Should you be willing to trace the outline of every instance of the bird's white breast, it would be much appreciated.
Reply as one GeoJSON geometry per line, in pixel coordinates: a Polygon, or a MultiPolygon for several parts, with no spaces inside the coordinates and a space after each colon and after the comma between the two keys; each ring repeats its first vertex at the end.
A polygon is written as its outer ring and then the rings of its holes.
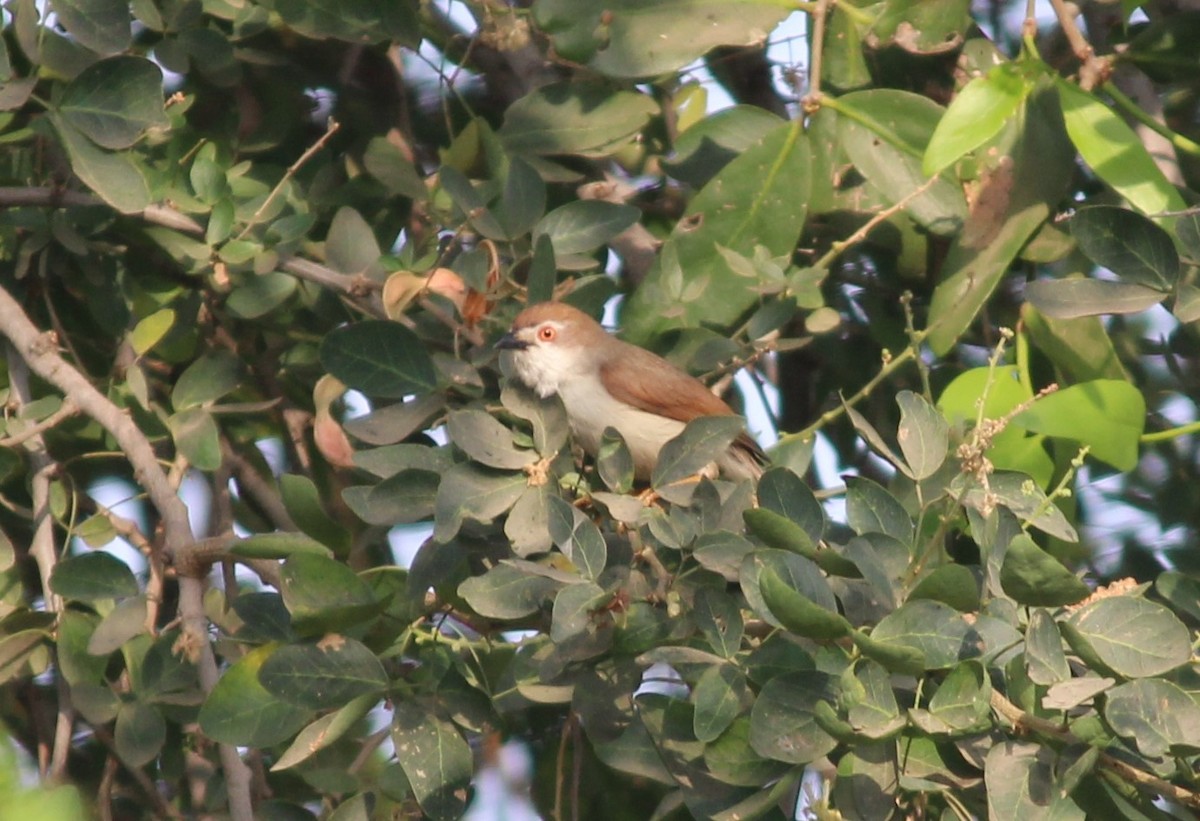
{"type": "Polygon", "coordinates": [[[606,390],[597,374],[586,378],[577,377],[559,384],[558,391],[565,407],[573,434],[577,442],[590,454],[596,455],[605,427],[614,427],[621,433],[632,455],[637,476],[647,477],[652,473],[662,446],[667,441],[682,432],[685,426],[682,422],[638,409],[617,400],[606,390]]]}

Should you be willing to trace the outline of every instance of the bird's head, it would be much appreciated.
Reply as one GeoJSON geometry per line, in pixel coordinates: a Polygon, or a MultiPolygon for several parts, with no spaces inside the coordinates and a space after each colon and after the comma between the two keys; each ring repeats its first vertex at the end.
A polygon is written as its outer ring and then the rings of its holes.
{"type": "Polygon", "coordinates": [[[496,343],[496,349],[509,352],[516,377],[544,398],[559,392],[563,384],[595,373],[604,349],[612,340],[599,323],[583,312],[564,303],[547,302],[528,307],[517,315],[510,331],[496,343]]]}

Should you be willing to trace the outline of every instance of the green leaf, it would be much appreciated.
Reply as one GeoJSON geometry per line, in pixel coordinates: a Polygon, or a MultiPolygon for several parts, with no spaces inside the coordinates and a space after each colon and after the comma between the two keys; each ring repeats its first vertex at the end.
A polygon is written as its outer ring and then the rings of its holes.
{"type": "Polygon", "coordinates": [[[444,474],[438,486],[435,505],[435,540],[445,543],[456,535],[465,520],[489,522],[512,508],[528,486],[527,478],[523,473],[498,472],[467,463],[454,466],[444,474]]]}
{"type": "Polygon", "coordinates": [[[1071,679],[1071,671],[1063,647],[1063,639],[1054,620],[1045,609],[1033,610],[1026,633],[1026,645],[1025,656],[1030,680],[1037,684],[1050,685],[1071,679]]]}
{"type": "Polygon", "coordinates": [[[1111,314],[1126,314],[1139,313],[1163,302],[1169,294],[1160,289],[1137,283],[1080,278],[1058,280],[1046,279],[1030,282],[1026,288],[1026,298],[1040,311],[1050,317],[1064,319],[1111,314]]]}
{"type": "Polygon", "coordinates": [[[556,546],[580,572],[584,579],[591,581],[597,579],[607,563],[607,546],[598,528],[582,511],[560,497],[552,496],[547,499],[549,532],[556,546]]]}
{"type": "Polygon", "coordinates": [[[794,764],[807,764],[833,750],[838,742],[819,727],[814,716],[818,703],[836,701],[836,682],[832,677],[814,671],[780,675],[768,681],[761,691],[751,710],[750,743],[756,753],[763,757],[794,764]]]}
{"type": "Polygon", "coordinates": [[[1000,573],[1001,584],[1005,592],[1020,604],[1044,607],[1054,607],[1076,603],[1089,595],[1090,589],[1056,559],[1038,546],[1028,535],[1020,534],[1011,541],[1005,554],[1000,573]]]}
{"type": "Polygon", "coordinates": [[[108,662],[108,658],[93,656],[87,652],[88,643],[99,621],[94,615],[74,610],[65,610],[60,616],[57,633],[56,650],[58,663],[63,677],[69,684],[90,683],[96,684],[102,681],[108,662]]]}
{"type": "Polygon", "coordinates": [[[269,645],[252,650],[225,671],[201,708],[198,719],[201,729],[206,736],[220,743],[256,747],[267,747],[286,740],[312,719],[312,712],[275,697],[259,683],[258,674],[264,662],[276,648],[269,645]]]}
{"type": "Polygon", "coordinates": [[[87,652],[97,656],[106,656],[120,648],[134,638],[147,632],[146,621],[146,601],[144,596],[135,596],[123,600],[107,613],[90,637],[87,646],[87,652]]]}
{"type": "Polygon", "coordinates": [[[303,729],[288,748],[270,768],[272,772],[288,769],[302,763],[321,750],[329,746],[346,734],[378,701],[373,695],[364,695],[350,702],[340,709],[321,717],[303,729]]]}
{"type": "Polygon", "coordinates": [[[871,480],[859,477],[849,477],[847,481],[846,507],[848,523],[856,534],[881,533],[891,536],[907,546],[912,543],[914,528],[912,519],[899,502],[881,486],[871,480]]]}
{"type": "Polygon", "coordinates": [[[758,501],[761,507],[786,517],[801,527],[815,544],[825,536],[826,516],[823,508],[807,485],[799,475],[787,468],[777,467],[767,470],[760,478],[757,491],[758,501]]]}
{"type": "Polygon", "coordinates": [[[1138,389],[1125,380],[1096,380],[1069,387],[1039,399],[1027,410],[1015,417],[1014,424],[1033,432],[1080,442],[1089,446],[1091,455],[1123,471],[1131,470],[1137,463],[1140,438],[1144,429],[1146,408],[1144,398],[1138,389]]]}
{"type": "Polygon", "coordinates": [[[705,639],[715,652],[724,658],[731,659],[740,650],[744,631],[744,624],[740,609],[734,599],[724,592],[705,588],[697,592],[692,612],[692,616],[705,639]]]}
{"type": "Polygon", "coordinates": [[[136,213],[144,210],[151,202],[149,186],[142,170],[130,154],[123,152],[112,152],[98,146],[56,111],[50,111],[47,116],[60,138],[70,160],[72,171],[103,200],[122,213],[136,213]]]}
{"type": "Polygon", "coordinates": [[[1070,797],[1062,792],[1056,783],[1052,764],[1054,753],[1050,748],[1033,743],[1006,741],[992,747],[985,758],[984,771],[987,799],[987,817],[996,821],[1022,821],[1033,818],[1052,818],[1058,821],[1084,821],[1085,814],[1070,797]]]}
{"type": "Polygon", "coordinates": [[[892,687],[890,675],[885,667],[869,659],[863,659],[856,663],[852,683],[844,675],[842,680],[848,720],[856,732],[873,739],[885,738],[895,734],[904,724],[892,687]]]}
{"type": "Polygon", "coordinates": [[[140,357],[148,352],[163,339],[173,326],[175,322],[175,313],[172,309],[163,308],[139,320],[129,335],[129,342],[135,353],[140,357]]]}
{"type": "Polygon", "coordinates": [[[957,235],[943,263],[941,282],[936,286],[928,320],[929,343],[935,354],[943,355],[972,323],[1026,243],[1057,208],[1068,187],[1074,165],[1074,151],[1066,137],[1055,97],[1043,92],[1032,95],[1012,124],[1015,140],[1007,159],[996,160],[976,196],[976,204],[961,233],[957,235]]]}
{"type": "Polygon", "coordinates": [[[317,643],[283,645],[276,649],[263,663],[258,673],[258,680],[266,690],[278,698],[301,707],[312,709],[339,708],[362,696],[381,694],[387,685],[388,679],[378,659],[365,645],[353,639],[331,632],[317,643]]]}
{"type": "MultiPolygon", "coordinates": [[[[959,661],[981,655],[983,650],[982,636],[966,622],[961,614],[945,604],[930,600],[909,601],[883,618],[871,633],[870,638],[873,642],[902,646],[917,650],[923,655],[926,669],[940,669],[952,667],[959,661]]],[[[887,666],[883,659],[871,656],[887,666]]]]}
{"type": "MultiPolygon", "coordinates": [[[[85,47],[103,55],[117,54],[129,48],[131,37],[130,17],[128,3],[123,0],[54,0],[53,10],[63,28],[76,40],[85,47]]],[[[160,86],[155,93],[161,102],[162,91],[160,86]]]]}
{"type": "Polygon", "coordinates": [[[635,476],[635,468],[632,455],[619,431],[613,427],[607,427],[603,433],[595,460],[597,472],[603,482],[613,493],[626,494],[632,489],[635,476]]]}
{"type": "Polygon", "coordinates": [[[557,269],[554,244],[548,235],[543,234],[536,237],[533,242],[534,252],[527,279],[527,304],[532,305],[551,300],[557,279],[557,269]]]}
{"type": "Polygon", "coordinates": [[[416,0],[393,0],[387,3],[378,3],[371,0],[280,0],[274,7],[287,26],[304,36],[316,40],[334,38],[356,44],[368,44],[387,39],[414,49],[420,44],[420,22],[416,0]]]}
{"type": "Polygon", "coordinates": [[[704,763],[713,776],[725,784],[758,788],[773,781],[786,771],[787,765],[758,756],[750,745],[750,720],[748,715],[742,715],[735,719],[724,733],[704,748],[704,763]]]}
{"type": "Polygon", "coordinates": [[[298,290],[299,282],[295,276],[279,272],[271,272],[256,276],[234,289],[225,303],[227,308],[238,317],[244,319],[255,319],[265,316],[283,305],[298,290]]]}
{"type": "Polygon", "coordinates": [[[371,619],[379,610],[379,604],[367,584],[349,568],[339,562],[324,556],[307,553],[295,553],[284,563],[281,573],[281,593],[285,604],[292,617],[292,625],[298,635],[311,636],[338,631],[371,619]]]}
{"type": "Polygon", "coordinates": [[[922,167],[927,176],[935,175],[955,162],[967,153],[981,146],[1000,132],[1033,90],[1033,86],[1016,65],[1006,62],[992,69],[988,74],[974,79],[958,93],[932,134],[925,152],[922,167]]]}
{"type": "Polygon", "coordinates": [[[348,386],[373,397],[400,399],[410,394],[428,393],[437,387],[437,378],[433,363],[422,340],[411,330],[397,323],[381,320],[366,320],[337,328],[326,335],[320,347],[320,358],[322,367],[348,386]]]}
{"type": "Polygon", "coordinates": [[[547,552],[554,544],[549,529],[549,503],[550,493],[546,486],[530,486],[525,489],[512,507],[504,526],[505,536],[510,540],[513,551],[516,555],[524,558],[534,554],[547,552]]]}
{"type": "Polygon", "coordinates": [[[441,477],[439,473],[433,470],[415,468],[401,470],[373,487],[348,488],[342,496],[354,512],[367,523],[379,525],[407,524],[427,519],[434,514],[441,477]],[[364,496],[352,492],[366,489],[364,496]]]}
{"type": "Polygon", "coordinates": [[[27,665],[34,653],[42,648],[48,637],[47,630],[22,630],[0,636],[0,684],[6,683],[10,680],[18,677],[27,678],[31,671],[27,665]]]}
{"type": "Polygon", "coordinates": [[[761,299],[757,281],[736,274],[718,245],[751,259],[760,245],[771,258],[792,254],[807,218],[812,162],[808,141],[797,121],[781,124],[758,143],[730,162],[692,199],[684,216],[677,222],[656,263],[641,286],[630,297],[623,314],[625,332],[631,341],[642,342],[673,327],[730,326],[761,299]]]}
{"type": "Polygon", "coordinates": [[[837,602],[828,581],[814,563],[796,554],[781,550],[760,549],[754,551],[743,559],[738,578],[743,593],[750,607],[760,616],[775,626],[783,626],[764,599],[760,583],[760,575],[767,569],[772,570],[791,589],[798,592],[811,603],[833,614],[837,612],[837,602]]]}
{"type": "Polygon", "coordinates": [[[60,562],[55,566],[50,578],[50,587],[57,594],[67,600],[96,601],[107,599],[118,599],[137,595],[139,589],[136,579],[126,564],[108,553],[98,552],[72,557],[60,562]]]}
{"type": "Polygon", "coordinates": [[[447,420],[447,430],[450,440],[472,459],[493,468],[517,470],[537,460],[537,452],[514,447],[512,432],[487,412],[479,409],[466,409],[451,412],[447,420]]]}
{"type": "Polygon", "coordinates": [[[612,0],[600,6],[586,0],[536,0],[534,14],[539,28],[552,36],[556,52],[571,60],[588,64],[591,69],[605,75],[621,78],[651,77],[672,72],[694,61],[714,47],[723,45],[742,46],[758,45],[791,11],[791,7],[767,0],[676,0],[648,3],[643,0],[612,0]]]}
{"type": "Polygon", "coordinates": [[[1104,718],[1117,734],[1134,740],[1139,751],[1145,755],[1157,758],[1169,754],[1182,756],[1195,754],[1200,747],[1200,706],[1191,695],[1174,683],[1157,679],[1141,679],[1118,686],[1107,692],[1104,707],[1104,718]]]}
{"type": "Polygon", "coordinates": [[[312,480],[305,476],[285,472],[279,479],[282,500],[289,515],[303,533],[339,554],[347,553],[351,547],[352,537],[349,531],[328,514],[320,492],[312,480]]]}
{"type": "Polygon", "coordinates": [[[392,726],[392,738],[396,756],[409,782],[415,798],[427,817],[433,821],[457,821],[465,812],[467,789],[473,770],[473,757],[471,749],[453,726],[437,717],[427,706],[415,701],[396,701],[392,726]]]}
{"type": "Polygon", "coordinates": [[[174,414],[166,421],[177,449],[197,469],[207,471],[216,470],[221,464],[220,431],[213,417],[208,411],[201,408],[191,408],[174,414]]]}
{"type": "Polygon", "coordinates": [[[595,200],[574,200],[553,210],[542,218],[532,230],[535,243],[546,236],[550,241],[556,259],[575,254],[589,254],[607,243],[614,237],[639,221],[641,213],[636,207],[595,200]]]}
{"type": "Polygon", "coordinates": [[[980,662],[972,660],[960,664],[952,669],[938,687],[937,691],[929,701],[929,713],[953,732],[964,733],[978,727],[984,723],[991,709],[990,701],[991,685],[986,671],[980,662]]]}
{"type": "Polygon", "coordinates": [[[815,604],[785,583],[772,568],[764,567],[758,579],[763,599],[773,615],[788,630],[803,637],[824,640],[839,638],[848,634],[851,629],[849,622],[839,614],[815,604]]]}
{"type": "Polygon", "coordinates": [[[330,265],[336,270],[346,274],[361,274],[378,262],[381,252],[378,242],[370,226],[358,211],[348,206],[343,206],[335,214],[326,237],[325,246],[326,256],[330,265]]]}
{"type": "Polygon", "coordinates": [[[1131,282],[1164,291],[1171,290],[1179,274],[1180,260],[1170,235],[1163,229],[1145,217],[1130,210],[1107,206],[1095,206],[1079,210],[1070,222],[1072,236],[1077,240],[1080,248],[1092,261],[1131,282]]]}
{"type": "Polygon", "coordinates": [[[1088,166],[1103,180],[1144,214],[1184,210],[1186,205],[1176,189],[1167,179],[1132,128],[1109,106],[1092,94],[1061,78],[1055,79],[1068,134],[1088,166]]]}
{"type": "Polygon", "coordinates": [[[926,191],[914,197],[913,193],[927,183],[928,176],[922,168],[922,157],[945,110],[927,97],[918,94],[892,89],[871,89],[851,93],[837,99],[834,108],[838,115],[837,121],[839,144],[859,172],[893,204],[909,198],[905,209],[918,223],[937,234],[950,234],[960,229],[967,217],[966,201],[960,186],[949,179],[938,180],[926,191]]]}
{"type": "Polygon", "coordinates": [[[468,578],[459,585],[458,593],[476,613],[487,618],[505,620],[519,619],[537,612],[545,602],[562,584],[546,577],[530,574],[508,564],[499,564],[482,575],[468,578]]]}
{"type": "Polygon", "coordinates": [[[114,733],[114,739],[116,751],[124,763],[132,767],[140,767],[150,762],[156,758],[166,739],[166,723],[161,713],[153,706],[138,701],[124,702],[118,711],[114,733]]]}
{"type": "Polygon", "coordinates": [[[538,173],[527,163],[518,157],[510,158],[509,168],[498,216],[509,238],[516,239],[528,233],[544,214],[546,202],[546,187],[538,173]]]}
{"type": "Polygon", "coordinates": [[[241,382],[242,366],[240,359],[230,352],[224,351],[217,351],[204,355],[192,362],[178,378],[172,390],[172,405],[178,411],[200,406],[213,402],[236,389],[241,382]]]}
{"type": "Polygon", "coordinates": [[[737,716],[743,699],[748,695],[748,688],[741,672],[732,663],[710,666],[700,677],[691,693],[691,700],[695,707],[693,718],[693,731],[697,740],[708,743],[716,740],[729,726],[737,716]]]}
{"type": "Polygon", "coordinates": [[[58,103],[58,109],[64,119],[98,145],[107,149],[124,149],[132,146],[149,128],[166,128],[168,123],[163,104],[162,72],[154,63],[141,57],[119,56],[95,62],[68,83],[58,103]]]}
{"type": "Polygon", "coordinates": [[[980,605],[980,594],[979,583],[971,570],[960,564],[947,564],[936,568],[917,583],[908,595],[909,600],[927,599],[942,602],[949,605],[959,612],[968,613],[978,612],[980,605]]]}
{"type": "Polygon", "coordinates": [[[897,396],[897,402],[900,407],[901,417],[897,435],[898,442],[914,478],[918,480],[926,479],[934,474],[944,462],[948,451],[948,426],[944,418],[921,396],[910,391],[901,391],[897,396]]]}
{"type": "Polygon", "coordinates": [[[294,555],[302,553],[331,558],[333,554],[329,548],[304,534],[287,532],[275,532],[277,533],[255,534],[237,541],[229,549],[231,555],[247,558],[260,559],[286,559],[294,555]]]}
{"type": "Polygon", "coordinates": [[[428,199],[428,191],[412,161],[401,152],[399,148],[383,137],[374,137],[368,144],[363,156],[363,163],[368,172],[382,183],[391,194],[397,194],[416,200],[428,199]]]}
{"type": "Polygon", "coordinates": [[[520,98],[506,109],[503,124],[497,133],[507,151],[514,154],[549,155],[567,154],[598,158],[609,155],[634,138],[659,110],[658,104],[648,95],[637,92],[616,90],[601,84],[564,82],[543,86],[520,98]]]}
{"type": "Polygon", "coordinates": [[[593,613],[612,597],[596,584],[589,582],[570,585],[560,590],[553,603],[550,636],[554,642],[560,644],[584,633],[590,628],[594,626],[593,613]]]}
{"type": "Polygon", "coordinates": [[[728,163],[761,140],[782,122],[780,117],[757,106],[737,105],[709,115],[680,133],[674,143],[674,158],[662,162],[663,168],[673,177],[697,189],[701,188],[728,163]]]}
{"type": "Polygon", "coordinates": [[[1142,598],[1126,596],[1110,596],[1085,605],[1060,624],[1071,647],[1081,654],[1086,653],[1104,666],[1102,672],[1110,671],[1127,678],[1141,678],[1160,675],[1185,664],[1191,656],[1189,629],[1163,605],[1142,598]]]}
{"type": "Polygon", "coordinates": [[[651,486],[660,491],[669,486],[696,476],[704,467],[713,462],[726,452],[733,441],[745,431],[743,418],[735,416],[710,416],[697,418],[688,423],[681,433],[667,442],[661,450],[651,478],[651,486]]]}

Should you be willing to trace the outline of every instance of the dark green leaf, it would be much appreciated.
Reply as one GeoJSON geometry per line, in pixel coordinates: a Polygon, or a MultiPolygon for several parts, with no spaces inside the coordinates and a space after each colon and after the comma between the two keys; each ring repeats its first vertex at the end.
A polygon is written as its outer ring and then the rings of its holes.
{"type": "MultiPolygon", "coordinates": [[[[129,47],[131,38],[129,7],[125,0],[54,0],[53,10],[59,22],[71,36],[84,46],[100,54],[109,55],[124,51],[129,47]]],[[[161,87],[156,90],[156,96],[161,100],[161,87]]]]}
{"type": "Polygon", "coordinates": [[[426,393],[436,388],[437,382],[432,360],[420,338],[412,331],[397,323],[379,320],[366,320],[337,328],[325,336],[320,349],[321,364],[326,370],[348,386],[371,396],[386,398],[402,398],[410,394],[426,393]]]}
{"type": "Polygon", "coordinates": [[[896,438],[914,479],[923,480],[933,475],[944,463],[948,449],[948,426],[943,416],[921,396],[910,391],[901,391],[897,396],[897,402],[900,406],[901,418],[896,438]]]}
{"type": "Polygon", "coordinates": [[[476,613],[487,618],[507,620],[514,620],[536,613],[545,601],[562,585],[548,578],[530,574],[506,564],[500,564],[488,570],[484,575],[470,577],[459,585],[458,593],[476,613]]]}
{"type": "Polygon", "coordinates": [[[1063,640],[1056,624],[1047,611],[1043,609],[1036,609],[1031,615],[1026,633],[1026,649],[1025,654],[1029,677],[1035,684],[1048,685],[1067,680],[1071,677],[1070,667],[1063,649],[1063,640]]]}
{"type": "Polygon", "coordinates": [[[939,566],[921,579],[908,595],[909,600],[928,599],[942,602],[963,613],[978,612],[980,605],[980,594],[979,583],[973,573],[966,566],[955,564],[939,566]]]}
{"type": "Polygon", "coordinates": [[[583,512],[560,497],[552,496],[547,500],[549,532],[555,544],[579,571],[583,578],[591,581],[597,579],[607,563],[607,546],[598,528],[583,512]]]}
{"type": "Polygon", "coordinates": [[[305,553],[294,554],[284,563],[281,574],[283,600],[292,616],[292,625],[298,635],[311,636],[338,631],[366,621],[379,612],[379,605],[369,587],[360,577],[343,564],[324,556],[305,553]]]}
{"type": "Polygon", "coordinates": [[[833,750],[838,742],[817,725],[814,715],[818,702],[836,700],[836,682],[832,677],[815,671],[781,675],[769,681],[760,693],[751,710],[750,744],[758,754],[771,759],[796,764],[808,763],[833,750]]]}
{"type": "Polygon", "coordinates": [[[118,712],[113,736],[117,753],[124,763],[132,767],[140,767],[155,759],[161,749],[166,737],[166,723],[161,713],[153,706],[138,701],[124,702],[118,712]]]}
{"type": "Polygon", "coordinates": [[[881,486],[869,479],[858,477],[847,477],[846,507],[848,523],[857,534],[880,533],[890,536],[907,545],[911,544],[913,537],[913,526],[912,519],[899,502],[881,486]]]}
{"type": "Polygon", "coordinates": [[[201,408],[190,408],[174,414],[167,420],[168,427],[177,448],[195,468],[207,471],[215,470],[220,467],[222,459],[219,429],[211,413],[201,408]]]}
{"type": "Polygon", "coordinates": [[[540,155],[575,154],[591,157],[607,156],[632,139],[658,111],[658,106],[649,95],[628,91],[618,91],[604,85],[585,83],[556,83],[536,89],[509,106],[498,135],[510,153],[540,155]]]}
{"type": "Polygon", "coordinates": [[[1136,283],[1077,278],[1058,280],[1037,280],[1028,284],[1026,288],[1026,297],[1038,310],[1051,317],[1062,319],[1101,315],[1138,313],[1164,301],[1169,294],[1159,289],[1136,283]]]}
{"type": "Polygon", "coordinates": [[[728,448],[735,438],[744,432],[744,420],[735,416],[710,416],[693,419],[679,435],[668,441],[661,450],[651,478],[651,485],[657,490],[662,490],[670,485],[693,478],[707,465],[717,460],[728,448]]]}
{"type": "Polygon", "coordinates": [[[310,709],[340,708],[358,697],[382,693],[387,684],[387,677],[380,662],[371,651],[358,641],[332,632],[316,643],[284,645],[275,650],[263,663],[257,679],[269,693],[291,704],[310,709]]]}
{"type": "Polygon", "coordinates": [[[596,200],[576,200],[554,209],[538,222],[533,232],[535,242],[539,242],[542,236],[549,238],[556,259],[570,255],[591,253],[607,243],[618,234],[637,222],[642,213],[635,207],[596,200]]]}
{"type": "Polygon", "coordinates": [[[1127,596],[1111,596],[1091,603],[1076,611],[1062,625],[1066,639],[1077,652],[1091,654],[1107,669],[1127,678],[1138,678],[1161,675],[1187,662],[1191,654],[1189,630],[1163,605],[1142,598],[1127,596]]]}
{"type": "MultiPolygon", "coordinates": [[[[906,647],[921,651],[927,669],[941,669],[954,666],[958,661],[979,656],[983,650],[982,638],[964,619],[962,615],[943,603],[929,600],[920,600],[907,603],[883,618],[871,633],[870,639],[874,642],[906,647]]],[[[880,658],[875,658],[887,667],[887,662],[880,658]]]]}
{"type": "Polygon", "coordinates": [[[178,378],[171,392],[172,404],[176,411],[180,411],[210,403],[235,390],[241,382],[242,368],[241,361],[232,353],[225,351],[217,351],[198,358],[191,363],[178,378]]]}
{"type": "Polygon", "coordinates": [[[447,429],[450,439],[472,459],[493,468],[517,470],[537,460],[537,455],[535,451],[521,449],[514,446],[512,432],[487,412],[476,409],[466,409],[452,412],[447,419],[447,429]]]}
{"type": "Polygon", "coordinates": [[[78,177],[102,199],[122,213],[135,213],[144,210],[151,202],[149,186],[141,168],[129,153],[109,151],[98,146],[57,112],[51,111],[47,116],[57,132],[70,160],[71,168],[78,177]]]}
{"type": "Polygon", "coordinates": [[[1000,579],[1004,591],[1019,603],[1032,606],[1052,607],[1077,603],[1090,593],[1088,586],[1048,553],[1040,548],[1028,535],[1020,534],[1010,542],[1000,572],[1000,579]]]}
{"type": "Polygon", "coordinates": [[[698,680],[691,696],[695,709],[693,717],[693,729],[696,739],[707,743],[716,740],[737,716],[743,699],[749,694],[744,677],[733,664],[710,666],[698,680]]]}
{"type": "Polygon", "coordinates": [[[758,486],[758,500],[761,507],[786,517],[803,528],[813,542],[819,542],[824,536],[826,517],[824,510],[807,485],[795,472],[785,468],[776,467],[768,470],[761,476],[758,486]]]}
{"type": "Polygon", "coordinates": [[[692,614],[701,633],[714,651],[725,658],[732,658],[740,649],[743,636],[744,625],[740,609],[734,599],[727,593],[710,589],[703,589],[697,592],[692,614]]]}
{"type": "Polygon", "coordinates": [[[458,465],[444,474],[438,487],[435,508],[435,538],[441,542],[447,542],[455,536],[466,519],[487,522],[510,510],[528,486],[527,477],[521,473],[498,472],[467,463],[458,465]]]}
{"type": "Polygon", "coordinates": [[[1071,232],[1078,242],[1082,251],[1095,262],[1128,281],[1165,291],[1173,287],[1179,272],[1179,257],[1170,236],[1161,228],[1145,217],[1127,209],[1105,206],[1082,208],[1071,220],[1071,232]]]}
{"type": "Polygon", "coordinates": [[[275,648],[269,646],[254,649],[224,672],[199,712],[199,724],[205,735],[221,743],[259,747],[266,747],[284,741],[311,720],[311,711],[276,698],[259,683],[258,674],[261,666],[275,648]]]}
{"type": "Polygon", "coordinates": [[[248,558],[263,559],[285,559],[297,553],[304,553],[327,557],[334,555],[329,548],[301,533],[278,532],[265,534],[255,534],[235,542],[230,548],[230,555],[248,558]]]}
{"type": "Polygon", "coordinates": [[[340,554],[347,552],[351,544],[351,533],[328,514],[320,492],[312,480],[299,474],[285,473],[279,477],[280,490],[284,504],[290,516],[303,533],[340,554]]]}
{"type": "Polygon", "coordinates": [[[436,821],[457,821],[466,808],[466,790],[473,771],[473,757],[470,747],[453,726],[440,719],[423,704],[409,700],[396,702],[392,728],[392,736],[397,758],[412,788],[414,796],[427,817],[436,821]]]}
{"type": "Polygon", "coordinates": [[[611,596],[591,581],[567,586],[560,590],[554,601],[550,634],[552,640],[557,643],[562,643],[585,632],[593,623],[593,615],[611,596]]]}
{"type": "Polygon", "coordinates": [[[1105,700],[1104,718],[1117,734],[1134,740],[1140,752],[1148,756],[1160,757],[1169,753],[1182,756],[1194,754],[1200,746],[1200,705],[1184,690],[1174,683],[1157,679],[1139,679],[1109,690],[1105,700]]]}
{"type": "Polygon", "coordinates": [[[139,589],[136,579],[126,564],[108,553],[96,552],[68,558],[55,566],[50,579],[50,588],[65,599],[88,601],[123,598],[136,595],[139,589]]]}
{"type": "Polygon", "coordinates": [[[148,128],[164,128],[168,125],[163,106],[162,72],[154,63],[141,57],[119,56],[94,63],[67,84],[57,107],[65,120],[100,146],[107,149],[122,149],[130,147],[148,128]]]}
{"type": "Polygon", "coordinates": [[[679,0],[667,3],[647,3],[642,0],[612,0],[600,6],[585,0],[538,0],[534,5],[535,18],[540,28],[551,35],[557,52],[602,74],[618,78],[650,77],[674,71],[692,62],[714,47],[722,45],[758,45],[789,12],[790,8],[765,0],[679,0]]]}
{"type": "Polygon", "coordinates": [[[765,566],[759,575],[759,583],[763,599],[773,615],[788,630],[803,637],[826,640],[845,636],[852,628],[845,618],[814,603],[786,584],[773,569],[765,566]]]}

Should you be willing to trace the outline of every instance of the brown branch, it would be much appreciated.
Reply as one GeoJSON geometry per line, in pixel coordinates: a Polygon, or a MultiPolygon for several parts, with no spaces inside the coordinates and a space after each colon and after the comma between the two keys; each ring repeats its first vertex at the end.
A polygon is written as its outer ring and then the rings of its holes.
{"type": "MultiPolygon", "coordinates": [[[[85,376],[62,358],[58,352],[53,334],[40,332],[7,289],[0,288],[0,333],[7,337],[31,371],[60,390],[113,437],[133,468],[134,479],[146,492],[162,520],[165,542],[160,549],[172,558],[181,559],[194,543],[187,508],[174,490],[147,438],[130,417],[93,386],[85,376]]],[[[205,693],[211,692],[219,676],[213,649],[208,637],[208,624],[203,605],[203,579],[185,578],[180,581],[180,611],[184,632],[193,648],[205,693]]],[[[228,789],[230,812],[235,821],[253,821],[253,812],[249,788],[249,772],[239,757],[236,747],[222,744],[220,750],[228,789]]]]}
{"type": "Polygon", "coordinates": [[[1112,73],[1112,65],[1110,60],[1096,55],[1093,47],[1083,35],[1076,22],[1072,8],[1067,5],[1066,0],[1050,0],[1063,33],[1074,54],[1082,63],[1079,74],[1079,85],[1086,92],[1104,84],[1112,73]]]}
{"type": "Polygon", "coordinates": [[[258,505],[277,529],[287,531],[298,531],[299,529],[291,517],[273,483],[266,480],[258,471],[251,462],[240,454],[224,436],[221,440],[222,460],[230,466],[240,490],[248,494],[258,505]]]}
{"type": "MultiPolygon", "coordinates": [[[[26,428],[18,433],[0,439],[0,448],[12,448],[36,437],[40,440],[41,434],[55,427],[61,422],[78,414],[79,410],[68,397],[63,402],[59,409],[41,421],[26,428]]],[[[29,400],[19,400],[22,404],[29,400]]]]}
{"type": "MultiPolygon", "coordinates": [[[[1103,751],[1098,758],[1098,764],[1143,792],[1164,797],[1194,809],[1200,809],[1200,795],[1156,776],[1118,759],[1103,751]]],[[[1007,699],[1004,695],[993,689],[991,696],[991,707],[1005,718],[1016,728],[1022,728],[1052,739],[1067,743],[1080,743],[1080,739],[1057,723],[1028,713],[1007,699]]]]}
{"type": "Polygon", "coordinates": [[[825,32],[829,10],[830,0],[818,0],[817,6],[811,17],[812,31],[810,38],[810,48],[811,56],[809,76],[809,91],[801,100],[801,106],[804,113],[813,114],[820,108],[823,98],[821,87],[821,76],[823,69],[823,52],[825,32]]]}
{"type": "MultiPolygon", "coordinates": [[[[49,455],[39,428],[26,432],[23,440],[29,456],[31,472],[31,492],[33,508],[33,531],[29,551],[38,568],[43,598],[47,611],[58,615],[63,609],[63,599],[51,590],[50,579],[59,558],[54,533],[54,522],[50,502],[51,481],[59,466],[49,455]]],[[[47,775],[54,780],[61,780],[66,773],[67,757],[70,749],[75,716],[68,683],[60,675],[55,677],[57,700],[55,728],[47,775]]],[[[5,345],[11,398],[19,408],[32,401],[28,366],[11,345],[5,345]]],[[[60,411],[68,407],[69,402],[64,402],[60,411]]]]}

